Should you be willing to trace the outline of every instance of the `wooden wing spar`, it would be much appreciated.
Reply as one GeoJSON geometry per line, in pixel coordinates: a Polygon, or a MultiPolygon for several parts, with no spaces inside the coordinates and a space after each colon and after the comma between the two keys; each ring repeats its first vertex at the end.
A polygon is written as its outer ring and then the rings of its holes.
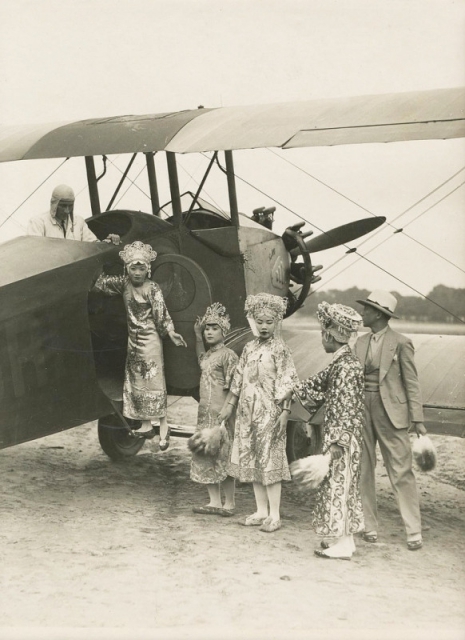
{"type": "Polygon", "coordinates": [[[465,136],[465,87],[425,91],[329,99],[267,105],[225,107],[209,109],[203,108],[178,112],[146,115],[130,115],[6,129],[0,129],[0,162],[29,159],[119,154],[126,153],[164,151],[183,153],[270,147],[289,148],[409,140],[458,138],[465,136]]]}

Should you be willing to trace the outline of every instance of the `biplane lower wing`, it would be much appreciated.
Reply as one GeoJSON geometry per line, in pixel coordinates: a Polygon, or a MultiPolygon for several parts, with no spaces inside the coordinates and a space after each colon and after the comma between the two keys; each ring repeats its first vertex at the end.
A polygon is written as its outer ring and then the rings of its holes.
{"type": "MultiPolygon", "coordinates": [[[[409,335],[415,347],[415,356],[422,394],[426,428],[430,433],[465,437],[465,336],[413,334],[409,335]]],[[[331,362],[332,354],[325,354],[321,344],[321,333],[316,330],[289,329],[284,328],[283,337],[291,350],[300,380],[320,371],[331,362]]],[[[247,331],[230,342],[229,346],[240,351],[245,343],[252,338],[251,332],[247,331]]]]}
{"type": "Polygon", "coordinates": [[[109,251],[109,245],[33,237],[20,237],[0,246],[0,259],[3,265],[0,282],[0,449],[9,446],[82,424],[112,411],[111,405],[99,388],[96,376],[87,309],[87,298],[89,289],[102,264],[104,253],[109,251]]]}

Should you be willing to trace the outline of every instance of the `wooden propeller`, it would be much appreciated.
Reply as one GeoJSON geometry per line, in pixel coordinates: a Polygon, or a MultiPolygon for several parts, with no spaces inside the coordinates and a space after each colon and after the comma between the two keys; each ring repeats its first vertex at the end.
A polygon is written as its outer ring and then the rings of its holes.
{"type": "MultiPolygon", "coordinates": [[[[356,239],[374,230],[383,224],[387,219],[382,216],[363,219],[340,226],[319,235],[305,242],[308,251],[314,253],[341,245],[356,239]]],[[[291,256],[296,256],[300,254],[298,248],[295,248],[290,251],[291,256]]]]}

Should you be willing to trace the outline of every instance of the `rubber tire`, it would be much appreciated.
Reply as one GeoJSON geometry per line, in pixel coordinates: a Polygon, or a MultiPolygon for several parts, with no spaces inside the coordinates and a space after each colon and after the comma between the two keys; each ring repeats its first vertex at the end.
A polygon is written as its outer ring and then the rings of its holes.
{"type": "Polygon", "coordinates": [[[305,423],[301,421],[289,421],[287,428],[287,434],[286,451],[288,462],[290,463],[298,459],[321,453],[322,449],[322,431],[321,426],[310,425],[312,433],[311,437],[307,436],[305,423]]]}
{"type": "Polygon", "coordinates": [[[98,424],[98,436],[100,445],[109,458],[115,461],[119,461],[131,458],[137,454],[144,444],[145,438],[135,438],[130,436],[125,427],[121,423],[117,415],[113,414],[99,419],[98,424]]]}

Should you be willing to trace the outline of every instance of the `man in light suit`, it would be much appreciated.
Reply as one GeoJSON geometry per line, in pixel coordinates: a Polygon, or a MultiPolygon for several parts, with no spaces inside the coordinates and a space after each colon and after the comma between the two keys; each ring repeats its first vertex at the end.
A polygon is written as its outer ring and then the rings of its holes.
{"type": "Polygon", "coordinates": [[[396,298],[387,291],[378,290],[372,292],[366,300],[356,300],[364,307],[362,315],[364,325],[372,330],[359,337],[355,345],[355,352],[365,369],[365,387],[366,423],[363,434],[364,444],[362,455],[360,487],[365,521],[365,532],[362,538],[368,542],[377,542],[377,514],[375,481],[376,443],[379,442],[381,452],[407,534],[407,546],[410,551],[422,548],[421,523],[418,493],[412,467],[412,454],[408,432],[411,427],[419,434],[425,434],[426,430],[423,424],[423,414],[419,383],[414,360],[414,346],[407,337],[392,330],[387,323],[394,315],[397,304],[396,298]]]}

